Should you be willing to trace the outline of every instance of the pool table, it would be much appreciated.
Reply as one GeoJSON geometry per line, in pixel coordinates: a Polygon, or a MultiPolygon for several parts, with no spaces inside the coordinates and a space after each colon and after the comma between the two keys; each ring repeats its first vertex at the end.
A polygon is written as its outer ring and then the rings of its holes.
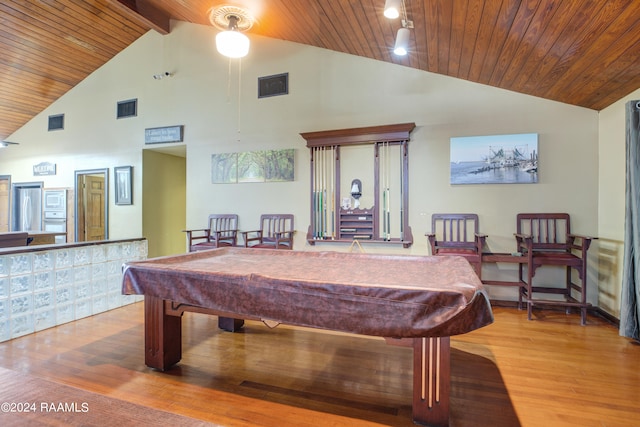
{"type": "Polygon", "coordinates": [[[248,319],[262,321],[272,326],[280,323],[382,337],[389,343],[413,347],[413,419],[416,423],[434,426],[447,426],[449,417],[450,351],[449,336],[466,333],[492,323],[493,316],[488,297],[480,281],[467,261],[461,257],[384,255],[336,252],[292,251],[238,248],[232,247],[127,263],[123,270],[123,294],[140,294],[145,296],[145,363],[150,367],[165,371],[181,359],[181,316],[184,310],[216,314],[223,319],[248,319]]]}

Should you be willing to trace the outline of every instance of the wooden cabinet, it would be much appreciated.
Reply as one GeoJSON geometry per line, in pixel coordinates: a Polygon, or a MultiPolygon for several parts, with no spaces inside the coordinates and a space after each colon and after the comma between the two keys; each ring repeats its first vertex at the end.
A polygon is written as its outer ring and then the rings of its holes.
{"type": "Polygon", "coordinates": [[[50,244],[56,244],[56,236],[65,236],[65,242],[66,240],[66,232],[48,232],[44,231],[40,232],[36,232],[30,231],[28,235],[31,240],[29,244],[30,246],[50,244]]]}
{"type": "Polygon", "coordinates": [[[398,124],[336,130],[301,133],[310,151],[310,204],[311,208],[310,223],[307,238],[309,244],[313,245],[319,242],[348,242],[356,240],[387,244],[400,244],[406,248],[412,245],[413,239],[409,219],[408,145],[410,134],[415,128],[415,123],[402,123],[398,124]],[[352,176],[353,170],[341,171],[341,166],[349,164],[341,158],[357,149],[357,146],[370,146],[370,157],[364,156],[358,161],[363,162],[371,161],[370,176],[352,176]],[[366,205],[372,204],[372,208],[347,208],[342,203],[342,196],[354,195],[351,184],[354,177],[370,184],[366,205]],[[341,181],[343,174],[349,180],[341,181]]]}
{"type": "Polygon", "coordinates": [[[374,240],[374,208],[369,209],[357,209],[347,210],[341,209],[339,216],[339,239],[351,240],[355,239],[360,240],[374,240]]]}

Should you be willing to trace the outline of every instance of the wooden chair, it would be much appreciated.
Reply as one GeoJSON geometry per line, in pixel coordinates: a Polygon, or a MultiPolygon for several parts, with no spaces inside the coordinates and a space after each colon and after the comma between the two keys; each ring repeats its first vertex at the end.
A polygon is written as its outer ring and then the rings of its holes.
{"type": "Polygon", "coordinates": [[[208,216],[208,229],[183,230],[187,235],[189,252],[216,248],[228,246],[236,246],[237,242],[238,224],[238,215],[234,214],[213,214],[208,216]]]}
{"type": "Polygon", "coordinates": [[[477,214],[438,213],[432,215],[432,232],[424,234],[428,237],[432,255],[455,255],[465,257],[474,268],[479,278],[481,278],[482,264],[482,254],[486,239],[486,235],[479,233],[479,220],[477,214]]]}
{"type": "Polygon", "coordinates": [[[260,229],[242,232],[244,240],[244,246],[252,248],[293,249],[293,236],[295,232],[294,227],[294,218],[292,214],[265,214],[260,216],[260,229]]]}
{"type": "Polygon", "coordinates": [[[592,240],[597,238],[572,234],[570,228],[570,215],[566,213],[522,213],[517,215],[517,225],[515,237],[518,251],[527,258],[527,263],[520,264],[519,271],[519,279],[525,282],[525,286],[520,288],[519,303],[524,299],[527,304],[528,319],[531,320],[533,306],[555,305],[564,306],[569,311],[571,307],[578,307],[581,312],[581,325],[586,324],[587,309],[590,305],[587,301],[587,252],[592,240]],[[537,269],[542,266],[560,266],[566,268],[566,278],[565,287],[533,286],[533,278],[537,269]],[[554,294],[563,296],[565,300],[541,299],[534,294],[554,294]],[[572,269],[576,270],[581,283],[574,283],[572,279],[572,269]],[[524,279],[523,267],[527,266],[527,275],[524,279]]]}

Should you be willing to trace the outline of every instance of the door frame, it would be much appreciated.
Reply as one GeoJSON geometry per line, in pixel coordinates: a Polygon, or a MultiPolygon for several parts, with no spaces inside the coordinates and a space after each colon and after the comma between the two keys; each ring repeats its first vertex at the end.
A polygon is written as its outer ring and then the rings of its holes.
{"type": "Polygon", "coordinates": [[[102,169],[76,170],[74,174],[74,189],[75,193],[74,212],[74,241],[78,243],[78,196],[80,189],[78,187],[78,181],[81,176],[90,175],[95,175],[104,174],[104,216],[105,220],[104,229],[104,240],[108,240],[109,232],[108,228],[109,220],[108,211],[109,213],[109,168],[104,168],[102,169]]]}
{"type": "MultiPolygon", "coordinates": [[[[18,221],[17,220],[14,215],[19,207],[15,204],[18,203],[17,197],[19,189],[39,189],[42,195],[44,188],[44,181],[31,181],[27,182],[19,182],[11,183],[11,189],[10,200],[11,212],[9,220],[9,231],[17,231],[18,228],[14,221],[18,221]]],[[[41,211],[40,220],[40,225],[39,229],[42,230],[43,224],[42,212],[41,211]]],[[[42,199],[41,201],[41,210],[42,208],[42,199]]]]}
{"type": "MultiPolygon", "coordinates": [[[[6,208],[7,220],[7,232],[11,231],[11,219],[12,221],[11,212],[12,201],[11,186],[12,182],[11,181],[11,175],[0,175],[0,180],[7,181],[7,204],[6,208]]],[[[0,208],[4,208],[1,205],[0,208]]]]}

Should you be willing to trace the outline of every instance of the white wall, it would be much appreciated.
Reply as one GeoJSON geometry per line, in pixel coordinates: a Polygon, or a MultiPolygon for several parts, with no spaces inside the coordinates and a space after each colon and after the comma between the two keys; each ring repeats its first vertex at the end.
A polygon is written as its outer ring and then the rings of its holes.
{"type": "MultiPolygon", "coordinates": [[[[170,34],[163,37],[151,31],[79,85],[9,139],[22,143],[1,159],[0,174],[12,173],[14,181],[28,179],[32,165],[44,160],[59,163],[58,186],[72,186],[74,169],[134,165],[134,193],[141,190],[139,177],[144,128],[184,124],[187,153],[187,228],[202,228],[209,213],[238,212],[242,229],[255,229],[260,213],[295,213],[296,223],[296,250],[345,249],[327,245],[308,246],[304,238],[309,224],[309,154],[300,132],[411,122],[417,125],[409,145],[410,161],[410,223],[416,241],[411,249],[368,246],[368,251],[427,254],[425,232],[430,229],[430,215],[435,212],[478,212],[483,232],[489,235],[488,244],[493,251],[510,252],[514,250],[515,214],[526,211],[570,212],[575,232],[594,235],[598,232],[599,181],[598,112],[377,61],[283,41],[253,36],[250,55],[241,62],[227,60],[215,52],[214,41],[215,31],[212,27],[176,22],[170,34]],[[449,185],[449,138],[453,136],[485,135],[534,132],[539,134],[539,184],[468,185],[454,186],[449,185]],[[212,185],[210,174],[211,154],[281,148],[296,148],[295,182],[212,185]],[[289,73],[289,95],[257,99],[257,78],[285,72],[289,73]],[[139,99],[139,117],[115,121],[115,102],[132,98],[139,99]],[[46,116],[65,112],[65,131],[46,132],[46,116]],[[167,71],[175,76],[155,81],[151,75],[167,71]]],[[[142,230],[140,205],[122,216],[111,198],[111,238],[139,236],[142,230]]],[[[514,276],[508,266],[489,266],[487,274],[514,276]]],[[[513,289],[490,289],[494,295],[514,296],[513,289]]]]}

